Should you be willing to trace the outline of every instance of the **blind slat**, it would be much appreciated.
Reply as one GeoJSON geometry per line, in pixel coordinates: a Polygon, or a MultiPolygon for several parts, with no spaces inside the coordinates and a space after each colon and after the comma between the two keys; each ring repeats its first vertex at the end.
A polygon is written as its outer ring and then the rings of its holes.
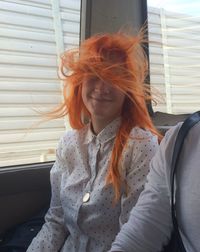
{"type": "MultiPolygon", "coordinates": [[[[55,149],[59,139],[66,129],[67,121],[63,119],[55,120],[39,124],[43,118],[37,111],[43,112],[52,110],[62,101],[62,84],[58,77],[58,68],[57,63],[60,56],[57,51],[58,47],[56,37],[57,26],[54,23],[54,18],[52,8],[52,2],[49,0],[20,0],[16,1],[10,0],[5,0],[0,5],[0,21],[1,25],[0,30],[0,102],[0,167],[3,166],[30,163],[41,162],[55,159],[55,149]]],[[[66,48],[77,47],[79,43],[80,17],[80,0],[58,0],[60,7],[61,25],[63,34],[62,38],[66,48]]]]}
{"type": "Polygon", "coordinates": [[[149,7],[148,12],[149,42],[150,41],[149,47],[150,57],[150,79],[152,88],[156,88],[163,98],[154,109],[159,111],[171,113],[190,113],[199,110],[200,104],[200,60],[200,48],[199,44],[200,40],[199,30],[200,24],[200,18],[176,12],[171,12],[157,8],[149,7]]]}

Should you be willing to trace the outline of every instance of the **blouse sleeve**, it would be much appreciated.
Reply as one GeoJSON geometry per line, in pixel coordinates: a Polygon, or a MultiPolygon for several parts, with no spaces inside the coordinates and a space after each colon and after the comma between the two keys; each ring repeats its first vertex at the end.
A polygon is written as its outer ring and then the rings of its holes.
{"type": "Polygon", "coordinates": [[[132,149],[131,158],[126,154],[125,160],[129,159],[130,160],[123,165],[125,165],[124,169],[126,172],[125,177],[127,185],[127,192],[122,195],[121,202],[121,213],[119,222],[121,226],[128,221],[129,215],[131,210],[136,203],[142,190],[144,189],[144,183],[145,185],[147,175],[149,171],[149,165],[152,158],[154,156],[158,146],[158,142],[157,137],[153,135],[149,132],[142,131],[145,136],[143,140],[140,135],[138,138],[134,136],[131,140],[128,147],[132,149]]]}
{"type": "Polygon", "coordinates": [[[145,188],[142,192],[135,207],[132,210],[128,222],[123,225],[112,246],[111,251],[142,252],[150,252],[161,251],[163,245],[168,241],[172,228],[172,222],[171,217],[169,191],[170,163],[176,134],[170,132],[166,134],[150,164],[150,171],[147,177],[147,183],[145,184],[145,188]],[[171,134],[169,138],[167,137],[171,134]]]}
{"type": "Polygon", "coordinates": [[[60,198],[61,184],[63,162],[61,157],[62,147],[62,141],[60,141],[58,148],[56,152],[56,160],[52,168],[50,173],[51,185],[51,194],[52,192],[50,207],[45,217],[45,223],[40,231],[37,235],[32,241],[27,251],[28,252],[55,252],[59,250],[64,242],[68,233],[64,225],[64,220],[63,211],[60,198]]]}

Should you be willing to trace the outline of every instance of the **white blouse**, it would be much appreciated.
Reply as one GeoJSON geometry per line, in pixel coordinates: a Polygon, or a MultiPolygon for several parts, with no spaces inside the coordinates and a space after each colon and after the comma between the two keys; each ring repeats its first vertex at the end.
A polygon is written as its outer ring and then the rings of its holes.
{"type": "Polygon", "coordinates": [[[149,170],[149,163],[155,152],[158,145],[157,138],[149,132],[136,127],[132,129],[127,146],[123,153],[122,170],[123,168],[122,176],[126,179],[129,189],[127,194],[123,191],[119,201],[113,206],[114,192],[112,186],[106,186],[105,182],[114,141],[121,122],[120,118],[117,118],[103,129],[97,136],[92,133],[89,124],[80,130],[76,130],[68,131],[60,140],[57,150],[57,156],[56,161],[51,171],[51,179],[52,195],[50,207],[45,217],[45,223],[39,233],[33,240],[27,251],[48,252],[54,252],[58,251],[67,252],[99,252],[108,251],[110,247],[121,227],[128,219],[130,211],[136,203],[140,193],[143,189],[147,174],[149,170]]]}

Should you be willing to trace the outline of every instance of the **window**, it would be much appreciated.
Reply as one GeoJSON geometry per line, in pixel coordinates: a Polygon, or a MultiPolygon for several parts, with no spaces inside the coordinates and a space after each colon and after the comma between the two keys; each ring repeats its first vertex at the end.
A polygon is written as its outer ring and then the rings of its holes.
{"type": "Polygon", "coordinates": [[[57,69],[60,53],[79,44],[80,16],[80,0],[32,0],[28,1],[24,0],[0,0],[0,102],[0,167],[21,164],[34,163],[53,160],[55,159],[55,149],[59,138],[66,128],[66,122],[62,119],[40,124],[35,128],[36,124],[42,120],[37,111],[48,111],[62,100],[62,85],[57,76],[57,69]]]}
{"type": "Polygon", "coordinates": [[[159,91],[159,104],[153,109],[156,111],[178,114],[185,113],[191,113],[200,109],[200,27],[200,2],[195,0],[175,0],[163,1],[148,0],[148,17],[149,37],[150,43],[149,47],[150,65],[150,74],[151,86],[159,91]]]}

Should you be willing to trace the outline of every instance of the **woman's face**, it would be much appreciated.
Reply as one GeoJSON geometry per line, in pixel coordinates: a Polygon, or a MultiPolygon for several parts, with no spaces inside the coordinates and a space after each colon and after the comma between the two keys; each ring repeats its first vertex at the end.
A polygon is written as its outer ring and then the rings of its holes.
{"type": "Polygon", "coordinates": [[[93,120],[103,120],[109,122],[110,122],[119,116],[120,116],[125,98],[125,94],[123,93],[112,85],[96,77],[92,78],[83,80],[82,91],[82,98],[85,105],[88,111],[90,112],[92,121],[93,120]]]}

